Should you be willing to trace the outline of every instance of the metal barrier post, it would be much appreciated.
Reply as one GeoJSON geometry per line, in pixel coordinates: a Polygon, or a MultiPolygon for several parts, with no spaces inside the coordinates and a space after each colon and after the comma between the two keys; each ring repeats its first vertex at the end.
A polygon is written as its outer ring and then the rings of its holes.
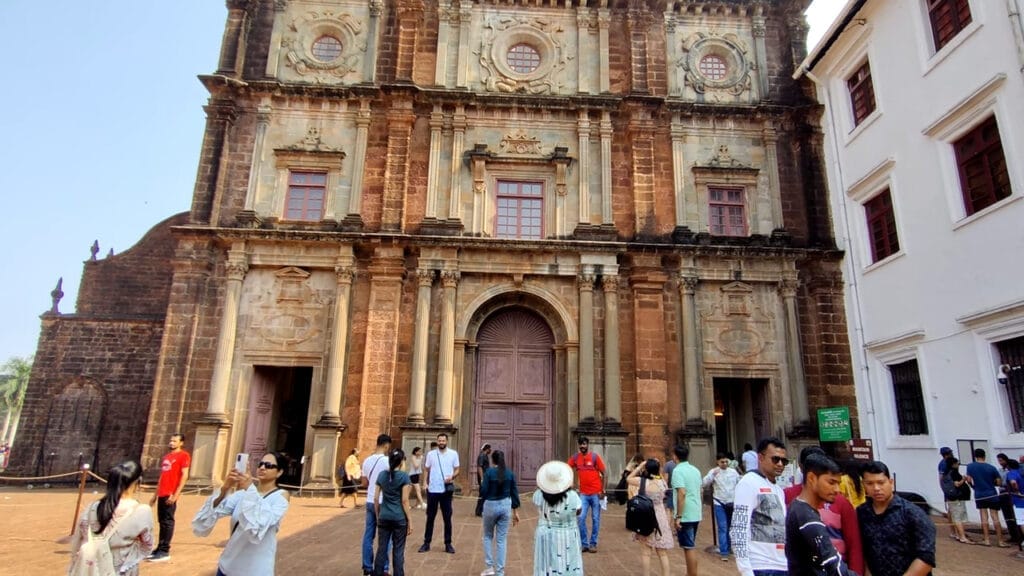
{"type": "Polygon", "coordinates": [[[81,466],[81,474],[77,500],[70,533],[69,536],[73,536],[77,522],[86,481],[89,473],[90,465],[86,463],[81,466]]]}

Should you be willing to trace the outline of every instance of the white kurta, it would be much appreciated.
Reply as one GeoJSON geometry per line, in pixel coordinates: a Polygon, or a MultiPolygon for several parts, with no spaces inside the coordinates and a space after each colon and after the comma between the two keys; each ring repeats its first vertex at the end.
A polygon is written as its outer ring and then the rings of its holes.
{"type": "Polygon", "coordinates": [[[232,527],[237,524],[218,563],[219,569],[228,576],[274,576],[275,570],[277,535],[281,521],[289,506],[285,490],[279,490],[264,497],[260,496],[254,484],[244,491],[237,491],[229,495],[214,509],[213,502],[219,495],[219,491],[210,496],[192,521],[193,532],[198,536],[208,536],[218,519],[230,515],[232,527]]]}

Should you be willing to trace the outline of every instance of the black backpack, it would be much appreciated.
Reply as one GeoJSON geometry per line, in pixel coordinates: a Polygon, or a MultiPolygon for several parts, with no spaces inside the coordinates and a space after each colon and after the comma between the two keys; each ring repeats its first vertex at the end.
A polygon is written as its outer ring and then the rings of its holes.
{"type": "Polygon", "coordinates": [[[626,503],[626,529],[644,537],[649,536],[656,531],[661,535],[657,520],[654,503],[645,493],[646,478],[641,477],[639,493],[626,503]]]}

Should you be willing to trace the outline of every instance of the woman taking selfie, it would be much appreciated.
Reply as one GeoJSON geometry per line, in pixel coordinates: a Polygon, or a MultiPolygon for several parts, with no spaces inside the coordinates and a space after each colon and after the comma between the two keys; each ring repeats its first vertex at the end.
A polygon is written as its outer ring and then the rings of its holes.
{"type": "Polygon", "coordinates": [[[122,575],[136,576],[139,572],[138,564],[150,554],[154,548],[152,511],[149,506],[140,505],[135,498],[142,473],[141,465],[134,461],[128,461],[110,468],[107,478],[106,494],[98,501],[94,503],[82,514],[71,540],[72,563],[68,574],[78,574],[84,564],[104,561],[101,557],[108,558],[107,568],[112,567],[115,572],[122,575]],[[97,538],[104,539],[111,553],[107,556],[101,542],[96,542],[97,538]],[[83,545],[88,545],[89,549],[83,553],[83,545]]]}
{"type": "Polygon", "coordinates": [[[277,538],[281,521],[289,506],[289,494],[276,484],[289,463],[287,457],[279,452],[265,454],[257,466],[257,472],[255,480],[247,473],[232,469],[220,490],[211,495],[193,519],[192,526],[196,536],[208,536],[219,518],[231,516],[231,536],[218,562],[218,576],[274,576],[277,538]]]}

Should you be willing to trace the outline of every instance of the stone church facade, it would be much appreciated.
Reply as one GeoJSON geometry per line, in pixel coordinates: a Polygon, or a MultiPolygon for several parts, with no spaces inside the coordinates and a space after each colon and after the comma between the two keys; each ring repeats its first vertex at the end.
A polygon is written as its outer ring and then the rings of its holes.
{"type": "Polygon", "coordinates": [[[113,258],[87,263],[76,315],[47,314],[37,358],[51,359],[34,373],[24,414],[36,424],[25,436],[23,471],[44,470],[48,448],[84,425],[85,454],[100,466],[129,455],[153,469],[171,432],[187,432],[193,451],[192,481],[203,485],[220,480],[235,453],[279,449],[305,458],[300,474],[305,483],[331,485],[338,463],[355,447],[367,452],[380,432],[388,432],[409,449],[446,431],[467,465],[484,441],[503,449],[526,482],[543,461],[572,453],[577,434],[585,434],[616,470],[635,452],[661,454],[676,441],[690,443],[696,464],[709,467],[715,453],[773,433],[798,442],[814,439],[814,410],[826,406],[854,406],[840,268],[830,231],[818,107],[806,82],[790,78],[805,53],[804,0],[712,1],[231,0],[217,72],[201,78],[211,93],[192,209],[158,226],[135,249],[113,258]],[[140,270],[143,251],[158,288],[122,281],[125,303],[95,315],[88,304],[105,278],[140,270]],[[136,353],[116,359],[96,348],[131,341],[136,353]],[[130,427],[111,426],[130,398],[138,420],[130,427]],[[106,336],[83,340],[80,324],[106,336]],[[54,417],[55,405],[83,418],[54,417]]]}

